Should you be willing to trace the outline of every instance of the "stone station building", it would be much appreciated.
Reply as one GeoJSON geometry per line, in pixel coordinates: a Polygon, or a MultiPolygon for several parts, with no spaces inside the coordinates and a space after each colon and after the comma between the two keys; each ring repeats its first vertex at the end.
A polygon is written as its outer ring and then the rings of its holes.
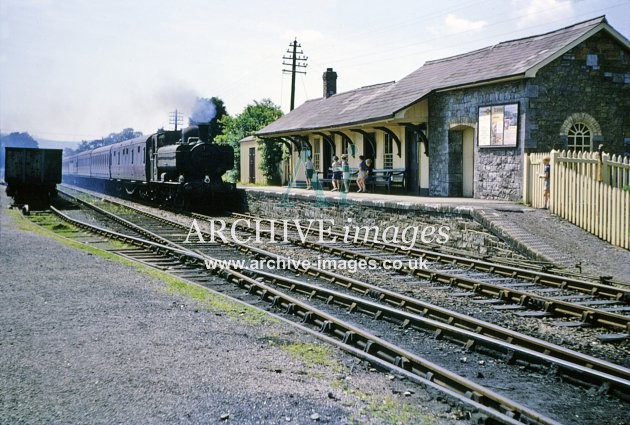
{"type": "MultiPolygon", "coordinates": [[[[597,150],[601,143],[607,153],[630,154],[630,42],[607,23],[605,17],[600,17],[547,33],[510,41],[455,56],[429,62],[399,81],[373,85],[336,94],[336,74],[331,67],[323,74],[324,94],[322,98],[310,100],[259,131],[256,136],[260,138],[273,138],[286,145],[292,152],[291,171],[297,180],[303,179],[303,159],[309,153],[321,176],[327,176],[333,155],[349,153],[351,167],[357,167],[359,155],[375,158],[375,169],[405,169],[405,191],[411,194],[516,200],[522,197],[522,169],[524,153],[557,149],[597,150]]],[[[241,165],[243,182],[253,179],[246,173],[257,167],[241,165]]],[[[242,161],[250,161],[250,144],[247,152],[241,152],[242,161]]]]}

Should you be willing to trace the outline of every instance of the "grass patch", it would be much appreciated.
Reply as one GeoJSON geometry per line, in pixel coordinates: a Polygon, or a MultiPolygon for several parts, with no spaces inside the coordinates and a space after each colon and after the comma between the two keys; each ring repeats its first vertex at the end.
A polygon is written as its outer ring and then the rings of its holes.
{"type": "MultiPolygon", "coordinates": [[[[359,398],[367,401],[367,407],[362,409],[360,414],[364,415],[371,419],[378,419],[380,422],[388,424],[409,424],[428,425],[432,423],[431,417],[427,416],[421,407],[415,404],[400,401],[390,397],[386,397],[383,399],[377,399],[371,395],[363,394],[359,398]]],[[[352,423],[358,420],[356,418],[351,418],[352,423]]]]}
{"type": "Polygon", "coordinates": [[[281,346],[282,349],[289,352],[293,357],[303,362],[312,367],[321,366],[330,369],[336,373],[346,372],[346,367],[340,362],[330,346],[326,345],[320,345],[312,343],[296,342],[281,346]]]}
{"type": "Polygon", "coordinates": [[[127,214],[133,211],[129,209],[129,208],[99,199],[91,199],[89,202],[94,205],[114,214],[127,214]]]}
{"type": "Polygon", "coordinates": [[[226,297],[218,295],[209,291],[202,287],[194,285],[157,270],[152,269],[148,269],[147,273],[163,280],[167,283],[167,291],[184,296],[193,300],[202,308],[225,313],[228,317],[237,318],[249,324],[254,325],[273,323],[278,323],[278,321],[269,315],[262,311],[234,301],[226,297]]]}
{"type": "Polygon", "coordinates": [[[30,220],[22,217],[17,210],[8,210],[7,213],[15,219],[19,229],[46,236],[51,238],[69,247],[82,250],[94,255],[110,260],[116,261],[129,266],[135,266],[138,264],[114,254],[71,239],[72,236],[75,236],[81,232],[73,226],[67,224],[52,216],[31,216],[30,220]],[[64,232],[56,233],[53,228],[59,225],[63,225],[64,232]]]}

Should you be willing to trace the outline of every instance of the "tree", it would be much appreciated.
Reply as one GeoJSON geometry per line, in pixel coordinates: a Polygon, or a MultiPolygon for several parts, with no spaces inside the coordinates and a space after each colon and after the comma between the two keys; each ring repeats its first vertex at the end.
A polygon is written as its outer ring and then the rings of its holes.
{"type": "MultiPolygon", "coordinates": [[[[223,133],[216,138],[216,142],[229,145],[234,149],[235,155],[235,168],[227,173],[227,179],[234,182],[240,180],[240,140],[255,133],[267,125],[281,117],[283,114],[279,106],[274,104],[270,99],[263,99],[247,106],[242,113],[234,117],[226,115],[219,121],[223,128],[223,133]]],[[[282,157],[282,151],[281,144],[272,140],[266,140],[261,143],[262,150],[260,167],[267,178],[272,181],[279,177],[278,163],[282,157]]]]}
{"type": "Polygon", "coordinates": [[[219,135],[223,132],[223,127],[221,123],[222,118],[228,114],[222,100],[216,97],[208,98],[197,98],[197,99],[190,117],[189,118],[189,125],[195,125],[205,123],[209,123],[210,127],[209,131],[210,135],[210,140],[214,140],[219,135]]]}
{"type": "Polygon", "coordinates": [[[5,160],[5,147],[35,148],[38,148],[38,144],[36,140],[31,137],[29,133],[25,132],[15,132],[4,136],[0,137],[0,168],[4,168],[5,160]]]}

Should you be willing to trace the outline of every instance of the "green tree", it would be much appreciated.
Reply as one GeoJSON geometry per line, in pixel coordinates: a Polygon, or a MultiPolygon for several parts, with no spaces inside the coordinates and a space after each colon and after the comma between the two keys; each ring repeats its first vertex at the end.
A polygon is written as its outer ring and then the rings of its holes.
{"type": "MultiPolygon", "coordinates": [[[[258,131],[267,125],[281,117],[283,114],[279,106],[274,104],[270,99],[263,99],[247,106],[242,113],[234,117],[226,115],[219,121],[223,128],[223,133],[215,139],[217,143],[230,145],[234,149],[235,155],[235,168],[227,173],[226,178],[234,182],[239,181],[240,177],[240,140],[248,136],[254,135],[258,131]]],[[[260,167],[266,177],[272,182],[279,179],[278,163],[282,158],[282,148],[280,142],[272,140],[265,140],[258,145],[261,146],[261,162],[260,167]]]]}
{"type": "Polygon", "coordinates": [[[189,118],[189,125],[195,125],[205,123],[209,123],[210,140],[214,140],[219,135],[223,132],[223,126],[221,123],[221,119],[228,114],[222,99],[215,97],[209,98],[197,98],[190,117],[189,118]]]}

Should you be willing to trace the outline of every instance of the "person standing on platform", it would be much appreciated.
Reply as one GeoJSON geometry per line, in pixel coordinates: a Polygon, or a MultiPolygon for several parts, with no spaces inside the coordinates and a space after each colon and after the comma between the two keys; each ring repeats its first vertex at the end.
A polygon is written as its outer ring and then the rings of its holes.
{"type": "Polygon", "coordinates": [[[305,188],[308,190],[312,189],[312,179],[314,172],[313,164],[311,160],[311,156],[310,155],[306,157],[305,165],[306,183],[307,187],[305,188]]]}
{"type": "Polygon", "coordinates": [[[358,188],[357,192],[359,193],[363,192],[367,192],[366,185],[365,181],[367,177],[367,172],[368,168],[364,156],[359,156],[360,161],[358,166],[357,183],[358,188]]]}
{"type": "Polygon", "coordinates": [[[366,160],[367,170],[367,176],[365,180],[365,186],[368,187],[373,186],[374,174],[374,168],[373,161],[370,157],[366,160]]]}
{"type": "Polygon", "coordinates": [[[543,160],[543,174],[538,176],[544,179],[544,207],[545,209],[549,208],[550,188],[550,158],[546,156],[543,160]]]}
{"type": "Polygon", "coordinates": [[[341,190],[342,168],[342,164],[337,156],[333,156],[333,161],[331,165],[332,171],[332,191],[337,191],[341,190]]]}
{"type": "Polygon", "coordinates": [[[350,183],[350,174],[351,170],[348,162],[348,158],[347,154],[343,154],[341,157],[342,179],[342,191],[347,193],[348,191],[349,193],[350,183]]]}

